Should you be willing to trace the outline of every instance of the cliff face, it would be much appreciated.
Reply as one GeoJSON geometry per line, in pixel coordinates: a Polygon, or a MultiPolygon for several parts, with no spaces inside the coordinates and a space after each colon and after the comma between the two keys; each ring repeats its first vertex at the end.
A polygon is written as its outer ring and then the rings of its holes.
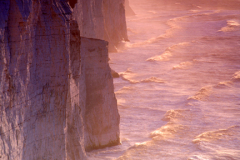
{"type": "Polygon", "coordinates": [[[79,0],[79,1],[75,6],[73,15],[80,25],[81,36],[89,38],[92,38],[104,40],[109,42],[109,51],[113,52],[117,50],[117,47],[120,41],[128,41],[126,25],[125,14],[125,10],[124,6],[125,0],[87,0],[89,1],[83,0],[79,0]]]}
{"type": "MultiPolygon", "coordinates": [[[[72,89],[73,85],[78,86],[79,81],[72,84],[73,78],[68,76],[73,72],[80,74],[79,67],[72,67],[70,53],[71,44],[70,43],[70,36],[71,28],[76,29],[70,26],[69,19],[71,11],[67,3],[62,1],[28,1],[12,0],[10,1],[5,1],[6,8],[4,16],[6,16],[4,25],[1,29],[1,61],[0,65],[1,79],[0,85],[1,99],[1,117],[0,122],[1,126],[0,151],[2,159],[64,159],[73,159],[71,157],[78,159],[82,159],[85,157],[84,150],[81,144],[83,132],[83,123],[80,117],[75,114],[71,114],[72,110],[80,112],[79,98],[74,98],[79,95],[77,90],[72,89]],[[74,138],[75,144],[67,143],[74,138]],[[74,117],[77,123],[73,125],[72,118],[74,117]]],[[[73,54],[79,54],[76,49],[73,54]]],[[[81,60],[77,59],[78,63],[81,60]]]]}
{"type": "Polygon", "coordinates": [[[131,16],[135,15],[134,11],[132,9],[129,4],[129,0],[125,0],[125,12],[126,16],[131,16]]]}
{"type": "Polygon", "coordinates": [[[82,58],[84,65],[86,88],[86,107],[84,116],[85,134],[85,146],[86,150],[90,150],[107,146],[116,145],[120,143],[119,134],[119,127],[120,119],[117,108],[117,103],[114,93],[113,95],[114,90],[113,85],[113,80],[111,74],[111,70],[108,64],[108,59],[107,42],[101,40],[85,38],[81,38],[81,48],[82,58]]]}
{"type": "MultiPolygon", "coordinates": [[[[119,118],[108,61],[107,42],[95,39],[81,38],[79,28],[85,29],[83,24],[78,21],[71,20],[72,10],[66,0],[42,0],[38,1],[28,0],[2,0],[0,4],[1,11],[0,16],[0,111],[0,159],[12,159],[16,160],[21,159],[27,160],[42,159],[86,159],[85,149],[92,149],[119,143],[119,118]]],[[[103,23],[99,20],[99,24],[103,23]]]]}

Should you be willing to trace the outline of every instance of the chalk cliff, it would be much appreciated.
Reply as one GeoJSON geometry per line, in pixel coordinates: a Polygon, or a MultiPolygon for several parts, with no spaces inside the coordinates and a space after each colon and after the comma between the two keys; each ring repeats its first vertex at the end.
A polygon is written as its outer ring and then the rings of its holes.
{"type": "Polygon", "coordinates": [[[135,13],[130,6],[129,1],[130,0],[125,0],[125,12],[126,16],[131,16],[135,15],[135,13]]]}
{"type": "Polygon", "coordinates": [[[117,47],[120,42],[123,41],[128,41],[127,31],[126,27],[125,10],[124,6],[125,4],[125,0],[87,0],[89,1],[83,0],[79,0],[77,4],[75,6],[73,13],[74,18],[77,20],[80,25],[80,28],[81,36],[89,38],[92,38],[104,40],[109,42],[109,51],[112,52],[117,51],[117,47]]]}
{"type": "MultiPolygon", "coordinates": [[[[60,0],[1,0],[0,6],[0,55],[0,159],[25,160],[45,159],[49,160],[54,159],[63,160],[82,159],[86,159],[85,149],[88,150],[119,144],[119,117],[116,99],[114,93],[111,72],[108,62],[108,57],[107,42],[103,40],[106,32],[99,33],[106,29],[107,20],[110,16],[96,22],[90,13],[79,16],[88,21],[94,20],[94,24],[84,25],[84,21],[80,21],[75,18],[76,13],[82,13],[77,6],[80,5],[87,5],[89,1],[79,1],[76,5],[74,1],[60,0]],[[84,35],[91,34],[87,27],[93,27],[92,32],[97,35],[81,38],[81,34],[84,35]],[[102,23],[105,23],[105,29],[100,29],[102,23]],[[85,30],[89,33],[83,34],[85,30]],[[103,37],[99,37],[102,33],[103,37]]],[[[87,6],[90,10],[98,13],[102,8],[87,6]]],[[[127,37],[123,30],[119,34],[118,40],[127,37]]],[[[123,4],[116,0],[108,3],[111,4],[115,2],[120,6],[123,4]]],[[[124,19],[117,21],[124,26],[124,19]]],[[[124,15],[120,9],[118,13],[124,15]]],[[[117,14],[116,10],[112,16],[117,14]]]]}
{"type": "Polygon", "coordinates": [[[107,47],[108,43],[102,40],[85,38],[81,38],[81,50],[84,69],[86,89],[86,107],[84,116],[85,140],[85,146],[86,150],[89,150],[118,144],[120,143],[119,134],[119,125],[120,119],[117,108],[117,102],[114,94],[113,81],[111,74],[111,70],[108,64],[108,54],[107,47]]]}

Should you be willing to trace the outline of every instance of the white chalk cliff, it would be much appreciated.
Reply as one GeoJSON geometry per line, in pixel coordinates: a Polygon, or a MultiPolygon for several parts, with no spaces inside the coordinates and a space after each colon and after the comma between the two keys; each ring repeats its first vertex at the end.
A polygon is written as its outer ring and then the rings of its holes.
{"type": "Polygon", "coordinates": [[[117,45],[118,47],[119,42],[124,41],[128,41],[126,25],[125,12],[125,0],[78,0],[78,3],[75,5],[73,13],[74,18],[77,20],[80,25],[80,28],[81,36],[90,38],[94,38],[104,40],[109,42],[109,50],[112,52],[116,51],[117,45]]]}
{"type": "Polygon", "coordinates": [[[0,160],[35,160],[39,159],[54,160],[79,160],[87,158],[85,151],[119,144],[119,124],[120,118],[118,112],[116,99],[114,93],[113,80],[111,74],[111,70],[108,63],[108,42],[114,46],[122,40],[127,40],[125,16],[123,5],[124,0],[77,0],[68,1],[66,0],[1,0],[0,5],[0,115],[0,160]]]}
{"type": "Polygon", "coordinates": [[[135,13],[130,6],[129,1],[130,0],[125,0],[125,12],[126,16],[131,16],[135,15],[135,13]]]}

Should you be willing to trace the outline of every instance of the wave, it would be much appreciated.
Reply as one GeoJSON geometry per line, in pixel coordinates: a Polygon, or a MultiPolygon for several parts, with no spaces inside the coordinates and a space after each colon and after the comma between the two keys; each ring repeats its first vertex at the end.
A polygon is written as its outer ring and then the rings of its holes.
{"type": "Polygon", "coordinates": [[[171,110],[167,111],[165,115],[164,115],[162,119],[163,121],[167,121],[167,124],[156,130],[152,132],[151,131],[150,138],[152,138],[154,140],[160,140],[172,138],[177,134],[181,134],[185,132],[187,130],[187,126],[178,123],[174,123],[177,122],[179,120],[184,120],[189,113],[190,110],[188,109],[177,109],[175,110],[171,110]]]}
{"type": "MultiPolygon", "coordinates": [[[[201,12],[201,10],[197,10],[193,9],[192,10],[188,10],[193,13],[197,13],[201,12]]],[[[199,8],[201,8],[200,5],[199,8]]]]}
{"type": "Polygon", "coordinates": [[[203,141],[210,142],[208,141],[213,141],[217,140],[224,139],[228,140],[233,138],[237,136],[237,137],[239,136],[240,126],[232,126],[226,129],[221,129],[214,131],[208,131],[201,134],[196,137],[195,138],[192,142],[194,143],[198,143],[203,141]]]}
{"type": "Polygon", "coordinates": [[[184,110],[178,109],[180,110],[171,110],[167,111],[163,118],[161,119],[164,121],[175,121],[181,119],[185,119],[186,112],[190,111],[188,110],[184,110]]]}
{"type": "Polygon", "coordinates": [[[201,19],[206,20],[211,20],[213,18],[217,18],[213,16],[210,15],[213,15],[217,13],[219,13],[222,11],[220,10],[190,10],[190,12],[195,13],[197,14],[193,14],[186,17],[190,18],[199,19],[197,20],[201,19]]]}
{"type": "Polygon", "coordinates": [[[126,78],[126,75],[121,75],[120,73],[120,76],[122,79],[127,81],[133,84],[139,83],[139,81],[133,80],[129,78],[126,78]]]}
{"type": "Polygon", "coordinates": [[[220,88],[218,89],[223,88],[230,87],[232,83],[231,81],[226,81],[224,82],[219,82],[216,86],[215,84],[214,88],[220,88]]]}
{"type": "Polygon", "coordinates": [[[193,66],[193,62],[188,61],[186,62],[181,62],[180,64],[173,66],[173,70],[178,69],[188,69],[192,64],[193,66]]]}
{"type": "MultiPolygon", "coordinates": [[[[125,86],[123,87],[117,91],[116,90],[115,95],[121,95],[124,94],[122,95],[133,92],[136,88],[134,87],[129,86],[125,86]]],[[[127,102],[126,101],[125,99],[118,98],[117,101],[118,104],[121,105],[127,102]]]]}
{"type": "Polygon", "coordinates": [[[149,62],[158,61],[169,61],[169,59],[172,55],[172,52],[177,49],[180,48],[187,46],[191,43],[189,42],[182,42],[177,44],[170,46],[172,47],[168,47],[165,51],[165,52],[160,55],[155,56],[147,59],[146,61],[151,61],[149,62]]]}
{"type": "Polygon", "coordinates": [[[148,145],[149,141],[145,141],[147,142],[137,143],[135,143],[134,146],[130,147],[131,148],[145,147],[148,145]]]}
{"type": "Polygon", "coordinates": [[[239,71],[235,73],[234,74],[234,75],[232,79],[235,81],[240,81],[240,71],[239,71]]]}
{"type": "Polygon", "coordinates": [[[140,42],[132,43],[126,42],[125,45],[124,49],[128,48],[132,48],[141,47],[141,46],[151,44],[159,41],[160,40],[167,38],[168,38],[170,37],[166,34],[162,34],[164,35],[160,35],[156,37],[153,37],[147,40],[140,42]]]}
{"type": "Polygon", "coordinates": [[[172,55],[170,51],[166,51],[161,55],[155,56],[148,59],[145,61],[151,61],[149,62],[158,61],[167,61],[170,59],[168,58],[172,56],[172,55]]]}
{"type": "Polygon", "coordinates": [[[131,87],[125,86],[124,87],[117,91],[115,92],[118,93],[122,93],[124,91],[134,90],[136,88],[129,86],[131,87]]]}
{"type": "Polygon", "coordinates": [[[156,83],[165,83],[163,80],[158,78],[154,77],[149,78],[138,81],[139,80],[133,80],[129,78],[126,77],[128,76],[121,74],[119,75],[123,78],[121,79],[128,81],[133,84],[140,83],[142,82],[143,83],[155,82],[156,83]]]}
{"type": "Polygon", "coordinates": [[[132,72],[130,68],[129,68],[124,72],[119,73],[119,74],[122,79],[127,81],[133,84],[140,83],[147,83],[152,82],[159,83],[163,83],[165,82],[161,79],[156,77],[151,77],[146,79],[140,80],[136,80],[132,79],[135,75],[136,77],[136,74],[132,72]]]}
{"type": "MultiPolygon", "coordinates": [[[[185,16],[181,16],[183,17],[178,17],[170,19],[167,21],[167,25],[171,27],[171,29],[179,29],[182,28],[178,25],[177,24],[178,21],[182,21],[187,17],[185,16]]],[[[167,30],[169,31],[171,30],[167,30]]],[[[170,32],[166,32],[168,33],[170,32]]]]}
{"type": "Polygon", "coordinates": [[[227,22],[227,26],[224,27],[219,30],[219,31],[224,32],[229,32],[236,31],[240,30],[240,21],[238,20],[228,20],[227,22]]]}
{"type": "MultiPolygon", "coordinates": [[[[117,101],[118,108],[119,106],[123,108],[129,108],[127,107],[126,107],[123,105],[122,104],[126,103],[126,100],[122,98],[118,98],[117,101]]],[[[121,93],[120,89],[119,91],[115,92],[115,94],[117,94],[121,93]]]]}
{"type": "Polygon", "coordinates": [[[124,72],[120,72],[119,74],[122,79],[130,82],[131,83],[136,84],[134,83],[139,83],[139,81],[131,79],[136,75],[136,74],[132,72],[130,68],[129,68],[124,72]]]}
{"type": "MultiPolygon", "coordinates": [[[[173,33],[173,32],[175,29],[179,29],[181,28],[180,25],[177,25],[177,21],[180,21],[184,19],[186,17],[184,16],[182,17],[178,17],[170,19],[166,22],[166,26],[167,24],[170,28],[165,31],[165,33],[156,37],[153,37],[144,41],[140,42],[133,43],[127,42],[122,42],[121,47],[122,48],[126,49],[127,48],[134,48],[139,47],[145,45],[151,44],[159,41],[160,40],[172,37],[173,33]]],[[[128,27],[128,31],[134,34],[136,34],[136,32],[129,28],[128,27]]]]}
{"type": "Polygon", "coordinates": [[[183,125],[169,122],[167,124],[156,130],[152,132],[151,131],[150,138],[152,138],[154,140],[160,140],[172,138],[177,134],[179,134],[183,133],[186,129],[187,127],[183,125]]]}
{"type": "Polygon", "coordinates": [[[144,83],[153,82],[159,83],[163,83],[165,82],[161,79],[154,77],[153,77],[146,79],[140,81],[144,83]]]}
{"type": "Polygon", "coordinates": [[[188,98],[190,100],[191,99],[203,101],[208,99],[207,98],[210,94],[212,90],[212,87],[211,86],[208,86],[201,88],[195,95],[188,98]]]}

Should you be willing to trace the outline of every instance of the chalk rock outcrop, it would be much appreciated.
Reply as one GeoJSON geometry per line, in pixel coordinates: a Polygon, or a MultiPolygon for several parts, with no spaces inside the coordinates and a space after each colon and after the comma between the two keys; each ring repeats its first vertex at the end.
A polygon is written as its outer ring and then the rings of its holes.
{"type": "MultiPolygon", "coordinates": [[[[116,100],[113,90],[113,84],[110,69],[108,63],[107,42],[101,40],[81,38],[79,28],[82,28],[82,24],[78,21],[72,20],[72,11],[67,0],[42,0],[38,1],[28,0],[1,0],[0,5],[1,12],[0,15],[0,127],[0,159],[25,160],[45,159],[50,160],[54,159],[61,160],[86,159],[85,148],[89,150],[119,143],[119,117],[116,100]]],[[[72,7],[76,7],[76,3],[70,3],[72,7]]]]}
{"type": "Polygon", "coordinates": [[[111,75],[111,70],[108,63],[108,51],[107,47],[108,43],[102,40],[85,38],[81,38],[81,48],[82,58],[84,65],[86,89],[86,107],[84,116],[85,138],[85,146],[86,150],[90,150],[107,146],[115,145],[120,143],[119,134],[119,127],[120,119],[117,108],[117,103],[114,93],[113,95],[114,90],[113,85],[113,79],[111,75]]]}
{"type": "Polygon", "coordinates": [[[129,1],[130,0],[125,0],[125,12],[126,16],[131,16],[135,15],[135,13],[130,6],[129,1]]]}
{"type": "Polygon", "coordinates": [[[126,27],[125,10],[124,6],[125,2],[125,0],[79,0],[77,4],[75,6],[73,13],[74,17],[78,22],[80,25],[81,36],[89,38],[92,38],[104,40],[109,42],[109,51],[113,52],[117,50],[117,48],[118,44],[122,41],[128,41],[127,31],[126,27]]]}

